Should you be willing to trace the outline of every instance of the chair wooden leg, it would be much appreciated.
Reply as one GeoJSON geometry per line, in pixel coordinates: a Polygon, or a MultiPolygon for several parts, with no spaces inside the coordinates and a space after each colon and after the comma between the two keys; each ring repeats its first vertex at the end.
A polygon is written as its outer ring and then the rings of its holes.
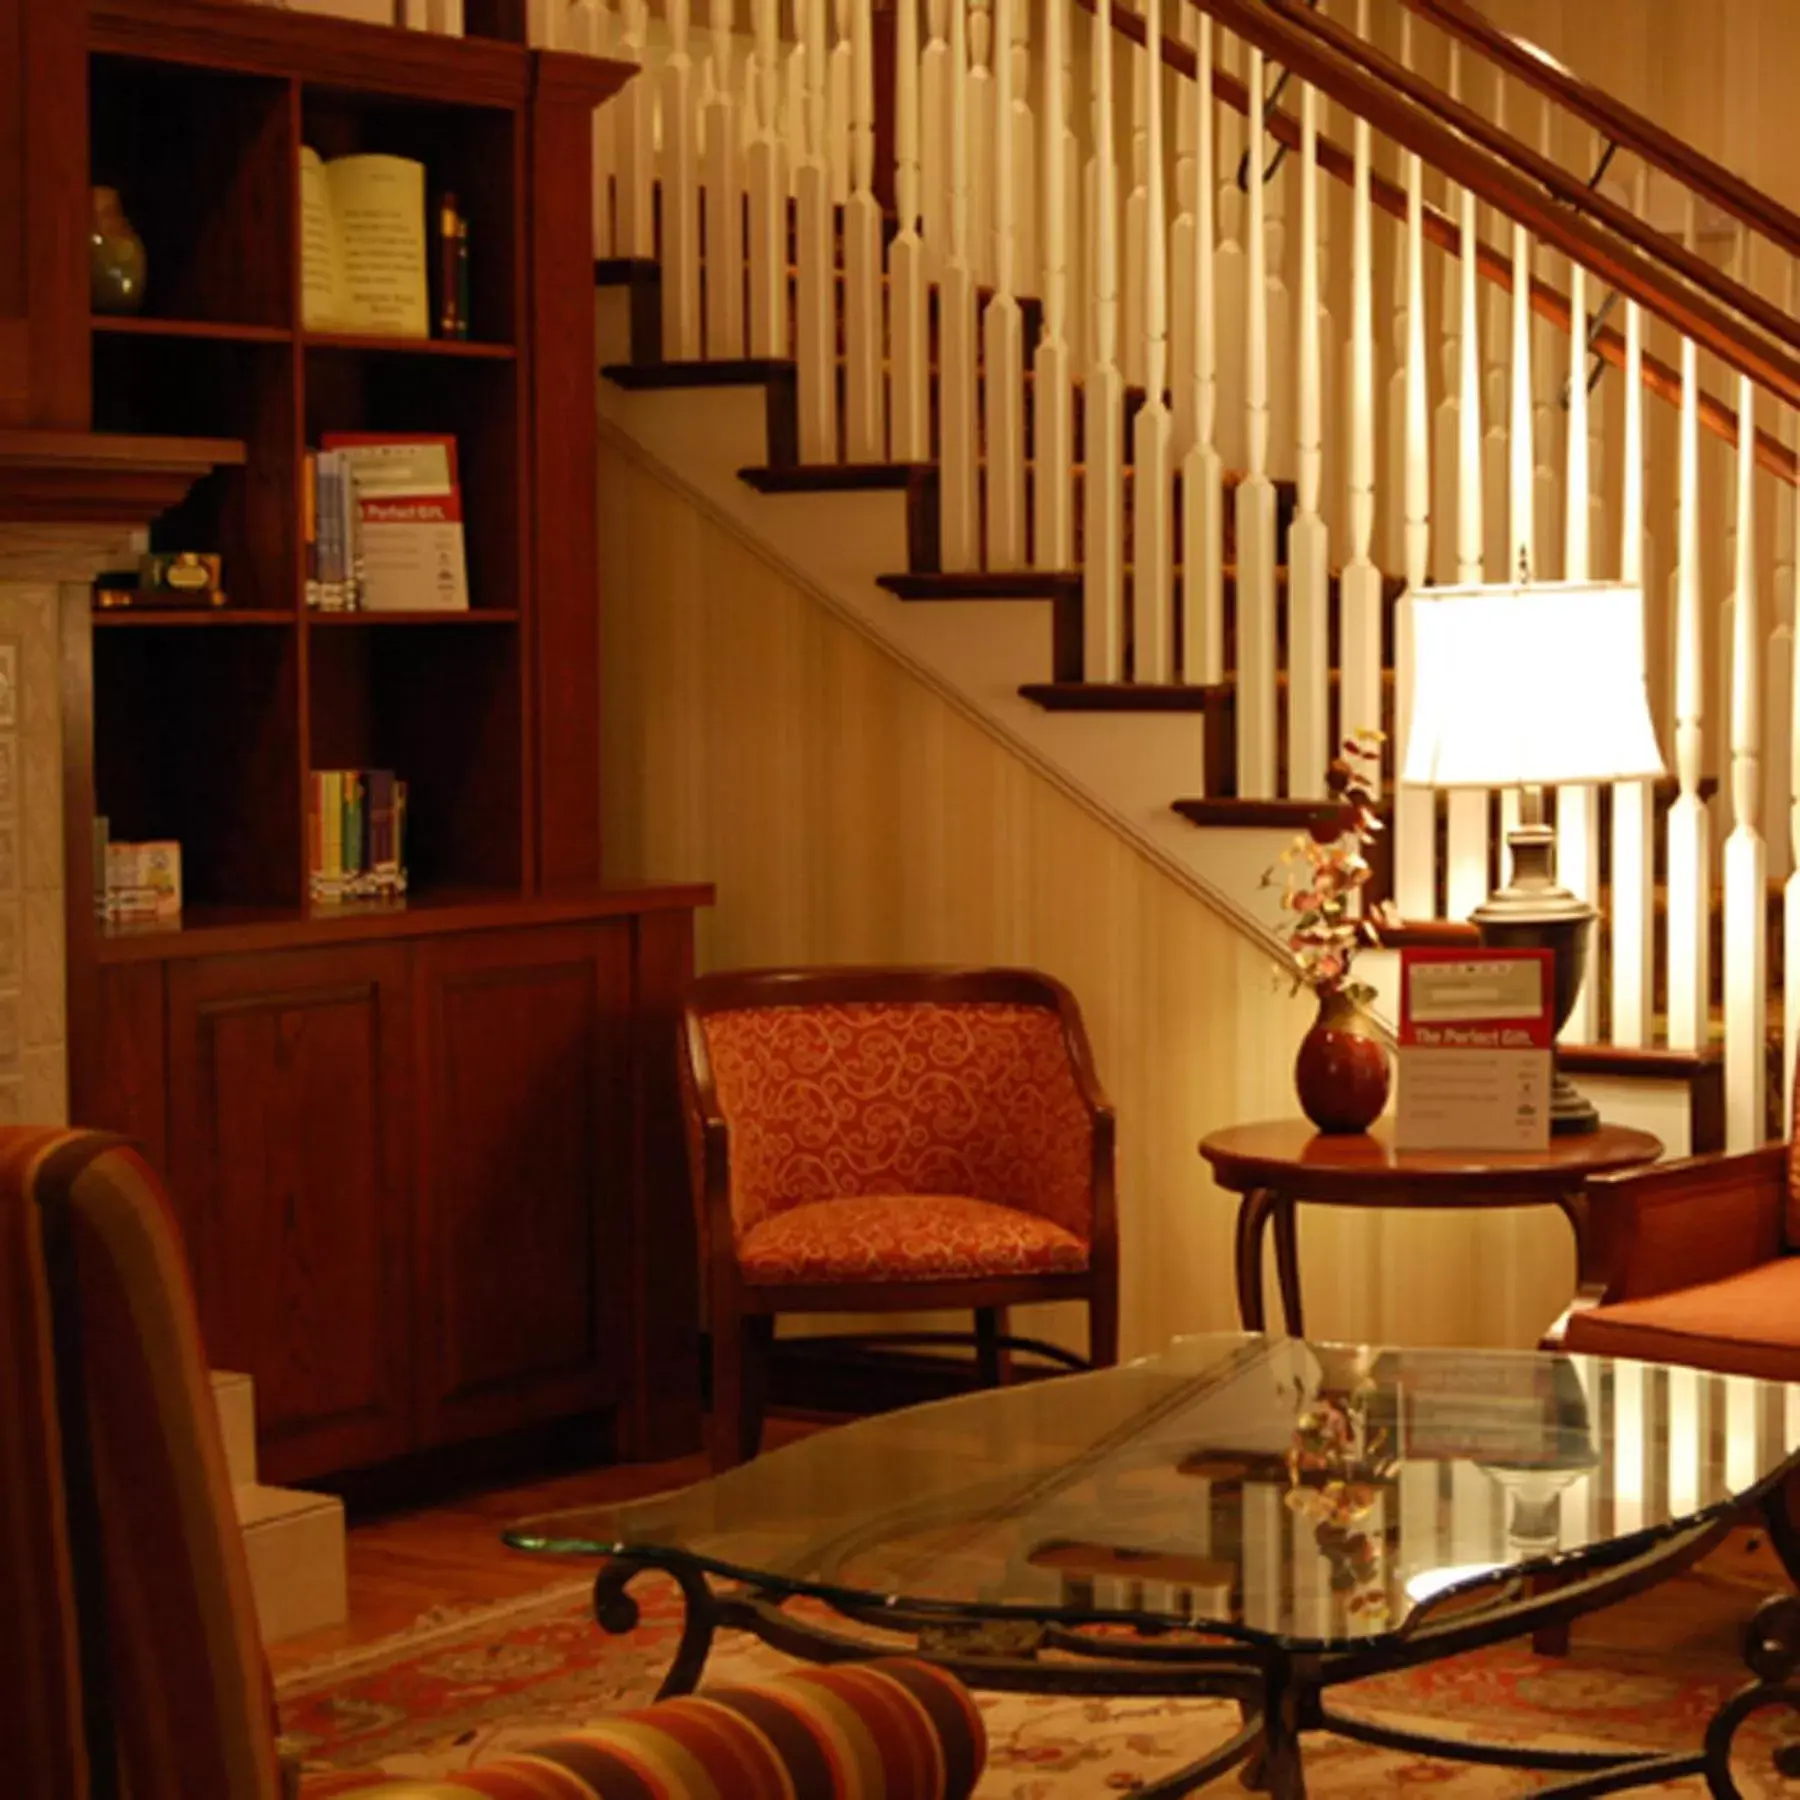
{"type": "Polygon", "coordinates": [[[727,1470],[743,1460],[742,1442],[744,1405],[743,1318],[733,1309],[715,1306],[711,1323],[711,1409],[708,1427],[708,1448],[710,1464],[715,1472],[727,1470]]]}
{"type": "Polygon", "coordinates": [[[1109,1283],[1097,1284],[1089,1299],[1089,1360],[1094,1368],[1114,1367],[1118,1359],[1118,1299],[1116,1287],[1109,1283]]]}
{"type": "Polygon", "coordinates": [[[739,1460],[747,1461],[755,1457],[760,1450],[770,1384],[775,1320],[771,1314],[755,1314],[744,1319],[742,1333],[743,1375],[739,1438],[739,1460]]]}
{"type": "Polygon", "coordinates": [[[976,1359],[978,1382],[984,1387],[1007,1385],[1011,1377],[1011,1354],[999,1341],[1008,1329],[1008,1310],[1004,1307],[984,1307],[975,1309],[976,1359]]]}
{"type": "Polygon", "coordinates": [[[1762,1509],[1771,1544],[1791,1582],[1800,1589],[1800,1519],[1800,1476],[1791,1476],[1766,1498],[1762,1509]]]}

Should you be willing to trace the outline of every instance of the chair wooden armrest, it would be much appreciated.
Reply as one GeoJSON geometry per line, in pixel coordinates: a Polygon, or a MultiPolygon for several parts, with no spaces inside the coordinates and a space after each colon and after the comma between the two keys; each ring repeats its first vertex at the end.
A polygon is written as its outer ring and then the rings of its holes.
{"type": "Polygon", "coordinates": [[[1789,1146],[1776,1143],[1738,1154],[1702,1156],[1593,1178],[1586,1184],[1591,1226],[1607,1276],[1602,1305],[1645,1298],[1742,1273],[1774,1259],[1783,1249],[1783,1218],[1788,1186],[1789,1146]]]}

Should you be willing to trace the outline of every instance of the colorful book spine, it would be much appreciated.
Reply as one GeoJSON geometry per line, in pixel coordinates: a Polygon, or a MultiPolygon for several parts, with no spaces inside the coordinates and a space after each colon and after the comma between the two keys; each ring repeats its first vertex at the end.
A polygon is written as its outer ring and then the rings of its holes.
{"type": "Polygon", "coordinates": [[[308,451],[304,458],[302,488],[302,518],[305,559],[304,599],[307,609],[319,609],[320,597],[318,526],[318,457],[316,452],[308,451]]]}
{"type": "Polygon", "coordinates": [[[316,903],[330,903],[353,899],[394,897],[407,891],[404,851],[405,784],[387,770],[331,770],[312,773],[309,800],[309,893],[316,903]]]}

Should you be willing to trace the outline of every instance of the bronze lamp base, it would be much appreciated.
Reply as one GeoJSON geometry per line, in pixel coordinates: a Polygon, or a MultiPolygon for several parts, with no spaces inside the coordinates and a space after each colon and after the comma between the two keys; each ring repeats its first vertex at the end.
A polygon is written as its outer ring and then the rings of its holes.
{"type": "MultiPolygon", "coordinates": [[[[1520,824],[1507,837],[1513,856],[1513,880],[1496,891],[1471,915],[1485,945],[1500,948],[1549,949],[1553,954],[1554,1029],[1559,1032],[1569,1017],[1585,971],[1591,927],[1597,915],[1594,908],[1557,882],[1553,869],[1554,833],[1542,820],[1541,789],[1525,788],[1520,824]]],[[[1550,1130],[1558,1136],[1597,1130],[1599,1113],[1553,1060],[1550,1130]]]]}

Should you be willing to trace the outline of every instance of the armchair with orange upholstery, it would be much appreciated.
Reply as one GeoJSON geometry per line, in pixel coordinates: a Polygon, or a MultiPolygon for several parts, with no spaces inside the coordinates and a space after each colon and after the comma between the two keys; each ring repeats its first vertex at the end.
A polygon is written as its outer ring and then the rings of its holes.
{"type": "MultiPolygon", "coordinates": [[[[1560,1347],[1572,1353],[1646,1360],[1782,1381],[1800,1381],[1800,1151],[1792,1144],[1771,1144],[1745,1153],[1703,1156],[1592,1179],[1587,1188],[1591,1227],[1608,1280],[1598,1305],[1570,1313],[1560,1347]]],[[[1795,1494],[1766,1508],[1772,1540],[1791,1577],[1800,1583],[1800,1532],[1792,1522],[1795,1494]]]]}
{"type": "MultiPolygon", "coordinates": [[[[49,1129],[0,1129],[0,1615],[9,1652],[0,1686],[0,1794],[28,1800],[276,1800],[298,1773],[278,1760],[271,1692],[182,1250],[158,1179],[135,1151],[114,1137],[49,1129]]],[[[447,1800],[556,1794],[559,1800],[661,1800],[686,1794],[757,1800],[967,1800],[984,1760],[980,1713],[951,1676],[913,1659],[798,1672],[761,1685],[666,1702],[426,1784],[357,1772],[321,1774],[298,1783],[301,1800],[358,1792],[372,1800],[447,1800]]]]}
{"type": "Polygon", "coordinates": [[[1067,1351],[1006,1334],[1007,1307],[1068,1298],[1087,1302],[1092,1366],[1117,1360],[1117,1282],[1113,1116],[1097,1080],[1077,1005],[1063,984],[1031,970],[843,968],[720,972],[695,981],[684,1019],[683,1085],[711,1339],[713,1464],[723,1468],[756,1454],[775,1316],[782,1313],[883,1313],[973,1309],[981,1374],[999,1380],[1005,1347],[1025,1347],[1079,1368],[1067,1351]]]}

